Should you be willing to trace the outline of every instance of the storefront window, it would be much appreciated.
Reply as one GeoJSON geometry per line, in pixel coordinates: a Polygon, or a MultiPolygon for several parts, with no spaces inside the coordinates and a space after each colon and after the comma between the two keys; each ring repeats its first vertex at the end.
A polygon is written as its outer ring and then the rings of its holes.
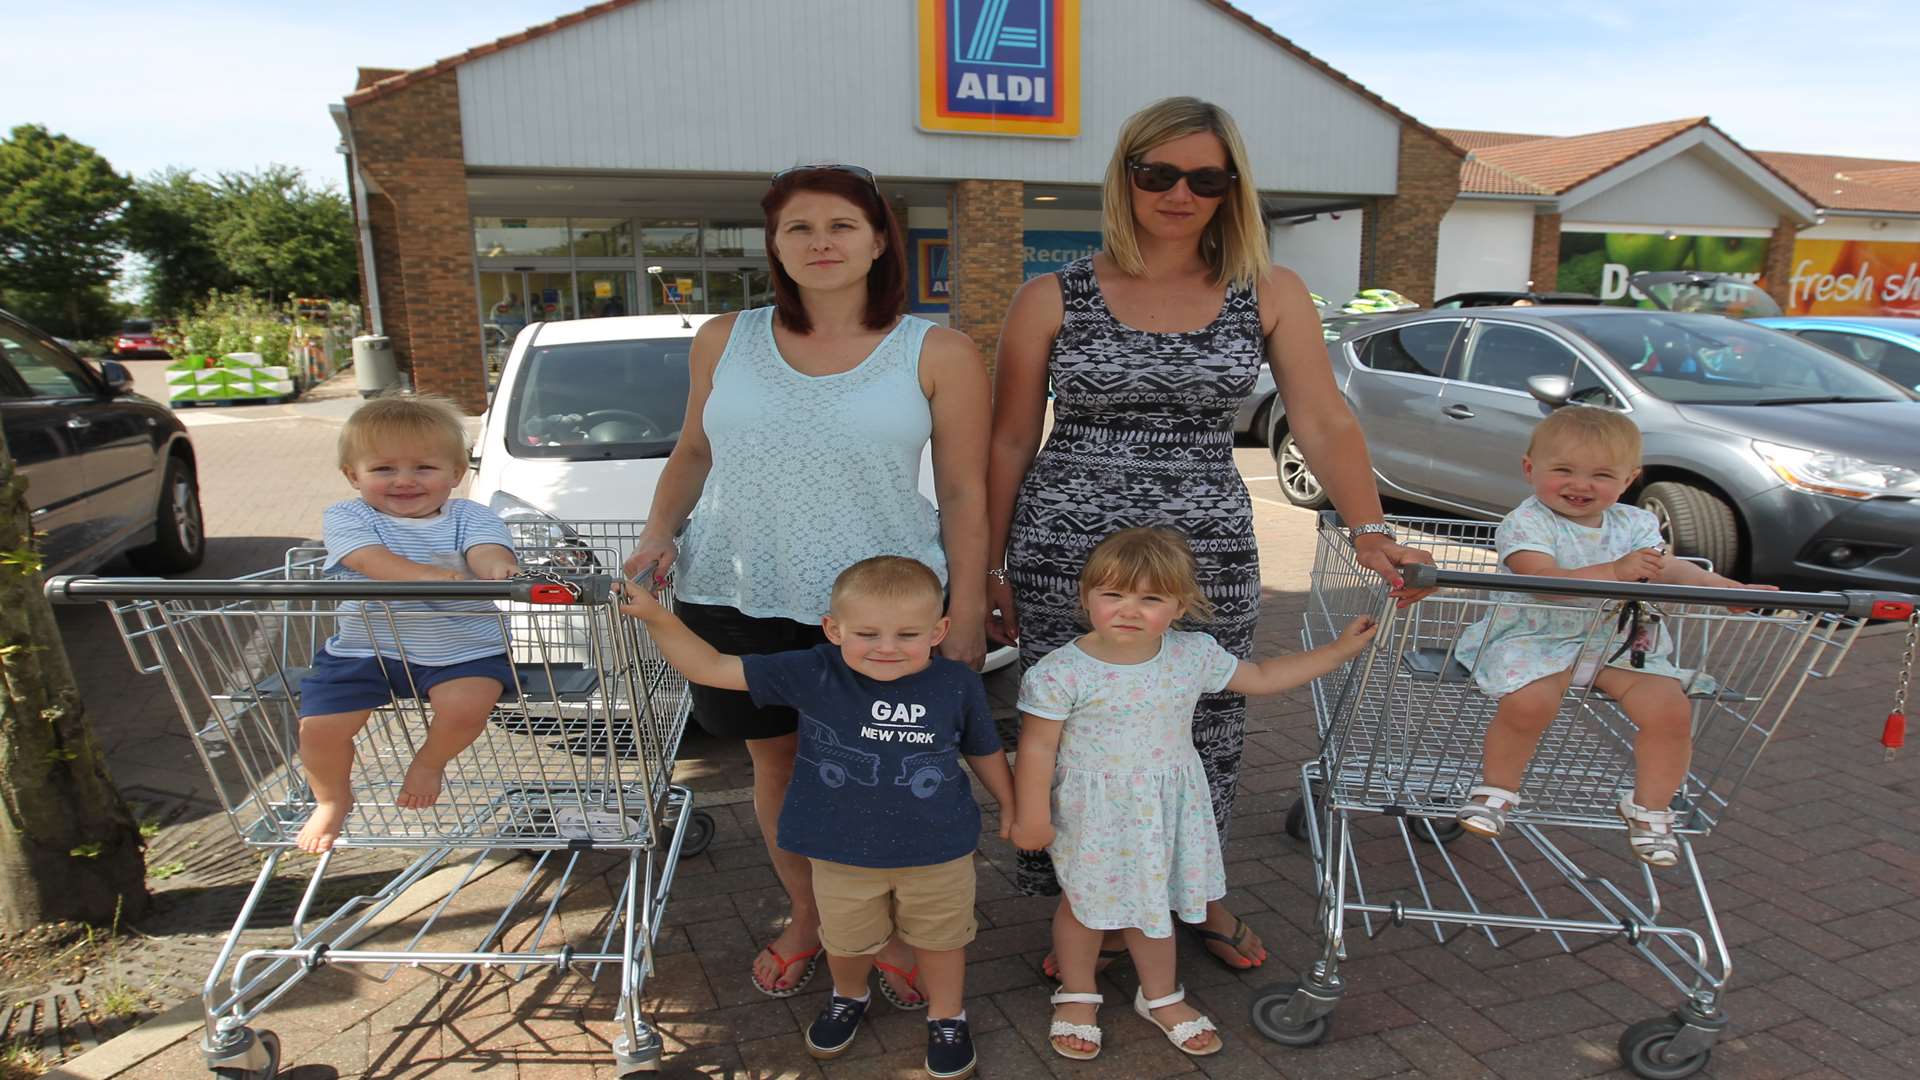
{"type": "Polygon", "coordinates": [[[566,219],[561,217],[475,217],[474,222],[475,255],[482,258],[537,256],[568,256],[568,235],[566,219]]]}
{"type": "Polygon", "coordinates": [[[714,314],[767,305],[772,302],[771,283],[768,271],[759,268],[744,267],[738,268],[708,270],[708,293],[706,313],[714,314]]]}
{"type": "Polygon", "coordinates": [[[631,257],[634,253],[631,221],[623,219],[575,218],[571,221],[573,234],[573,252],[576,257],[631,257]]]}
{"type": "Polygon", "coordinates": [[[765,255],[765,230],[763,222],[723,222],[717,221],[708,223],[705,229],[705,252],[710,257],[760,257],[765,255]]]}
{"type": "Polygon", "coordinates": [[[689,257],[699,255],[700,223],[696,220],[648,220],[640,222],[644,255],[650,257],[689,257]]]}

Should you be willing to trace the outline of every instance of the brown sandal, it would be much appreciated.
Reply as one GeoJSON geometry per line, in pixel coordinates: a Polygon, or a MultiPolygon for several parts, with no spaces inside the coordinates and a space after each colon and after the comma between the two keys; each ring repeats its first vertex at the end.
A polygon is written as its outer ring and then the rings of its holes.
{"type": "Polygon", "coordinates": [[[1236,917],[1234,929],[1230,935],[1209,930],[1202,926],[1191,924],[1182,924],[1203,943],[1217,942],[1225,945],[1247,962],[1238,966],[1210,948],[1205,950],[1225,967],[1233,971],[1247,971],[1260,967],[1263,962],[1255,960],[1244,951],[1244,944],[1252,932],[1244,920],[1236,917]]]}

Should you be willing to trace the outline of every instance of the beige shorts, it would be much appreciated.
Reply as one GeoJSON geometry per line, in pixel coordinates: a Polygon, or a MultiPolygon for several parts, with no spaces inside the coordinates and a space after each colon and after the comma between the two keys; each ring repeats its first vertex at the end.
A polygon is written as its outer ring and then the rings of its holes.
{"type": "Polygon", "coordinates": [[[962,948],[972,941],[978,931],[974,911],[976,884],[971,854],[936,865],[893,868],[865,868],[811,858],[813,888],[821,919],[820,938],[829,954],[846,956],[875,955],[896,932],[903,944],[936,952],[962,948]]]}

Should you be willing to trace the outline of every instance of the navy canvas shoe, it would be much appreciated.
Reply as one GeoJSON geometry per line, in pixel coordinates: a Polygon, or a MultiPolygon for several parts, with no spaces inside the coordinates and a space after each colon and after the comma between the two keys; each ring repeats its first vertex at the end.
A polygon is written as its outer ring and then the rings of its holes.
{"type": "Polygon", "coordinates": [[[814,1058],[824,1060],[837,1057],[848,1049],[856,1036],[869,1002],[832,994],[825,1007],[808,1029],[806,1035],[807,1049],[814,1058]]]}
{"type": "Polygon", "coordinates": [[[977,1061],[968,1023],[965,1019],[928,1020],[928,1048],[925,1068],[929,1076],[943,1080],[954,1080],[973,1074],[977,1061]]]}

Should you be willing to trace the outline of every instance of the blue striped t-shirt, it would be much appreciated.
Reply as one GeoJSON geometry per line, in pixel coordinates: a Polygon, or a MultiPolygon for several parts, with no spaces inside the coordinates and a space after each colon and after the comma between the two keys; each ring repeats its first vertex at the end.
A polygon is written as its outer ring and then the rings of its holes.
{"type": "MultiPolygon", "coordinates": [[[[436,667],[506,653],[506,638],[497,607],[487,600],[451,601],[342,601],[337,608],[336,632],[325,644],[326,651],[339,657],[369,657],[378,654],[436,667]]],[[[464,554],[475,546],[493,544],[513,549],[506,523],[485,507],[468,499],[450,499],[438,516],[420,519],[394,517],[375,510],[358,497],[331,505],[324,513],[325,572],[337,580],[368,580],[365,576],[341,565],[342,558],[365,547],[381,546],[412,562],[453,567],[464,564],[464,554]]]]}

